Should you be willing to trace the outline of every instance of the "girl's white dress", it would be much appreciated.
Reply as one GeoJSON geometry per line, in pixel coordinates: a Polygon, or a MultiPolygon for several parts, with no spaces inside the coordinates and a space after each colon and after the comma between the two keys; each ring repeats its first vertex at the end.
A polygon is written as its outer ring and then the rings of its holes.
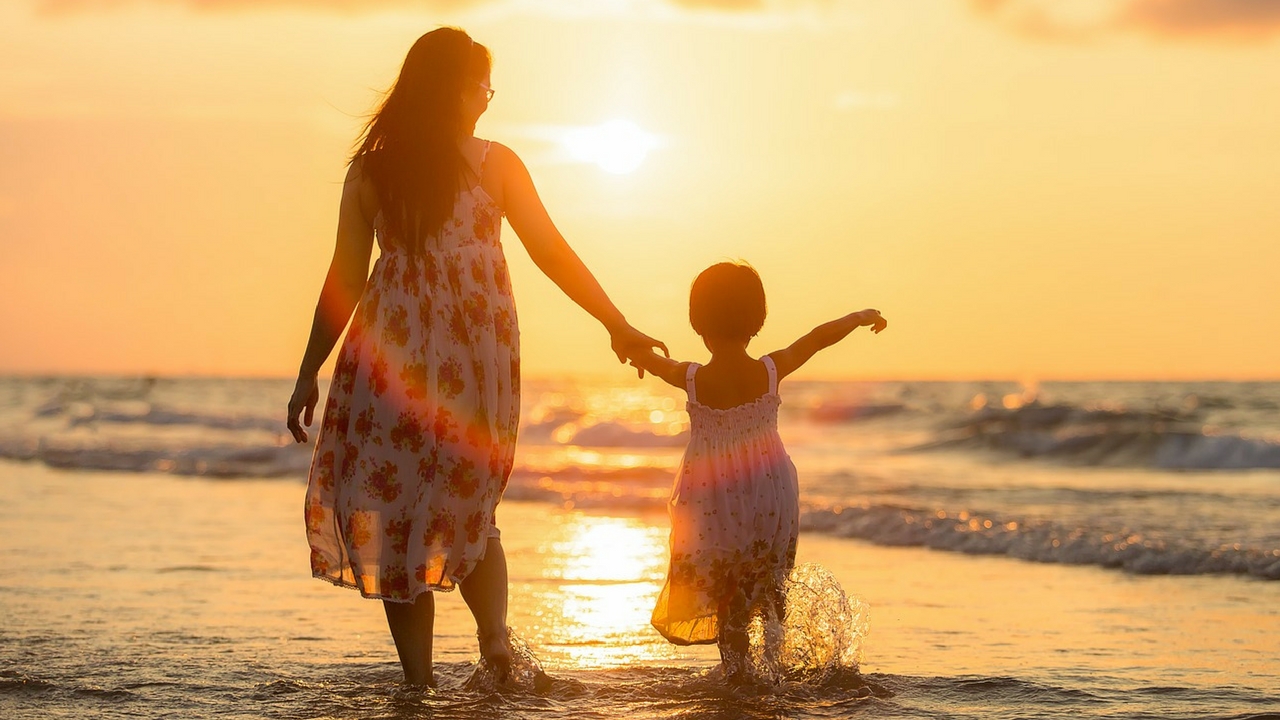
{"type": "Polygon", "coordinates": [[[669,507],[672,525],[670,573],[652,615],[652,624],[668,640],[678,645],[716,643],[720,628],[717,618],[732,604],[753,607],[773,599],[793,566],[799,526],[797,472],[783,445],[777,427],[779,405],[776,367],[767,355],[762,358],[769,375],[768,391],[757,400],[727,409],[710,408],[697,402],[695,379],[699,364],[690,364],[686,376],[691,438],[677,475],[669,507]]]}

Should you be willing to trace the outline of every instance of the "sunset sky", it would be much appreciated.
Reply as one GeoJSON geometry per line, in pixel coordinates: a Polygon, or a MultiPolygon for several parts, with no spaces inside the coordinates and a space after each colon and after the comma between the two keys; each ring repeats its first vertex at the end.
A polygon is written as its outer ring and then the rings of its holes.
{"type": "MultiPolygon", "coordinates": [[[[330,253],[345,162],[362,121],[418,36],[442,24],[459,25],[493,50],[495,98],[477,133],[504,143],[523,156],[556,223],[634,325],[666,341],[679,359],[707,356],[686,318],[687,289],[698,270],[723,259],[745,259],[761,271],[771,314],[753,350],[781,348],[820,322],[866,306],[881,309],[891,324],[883,335],[860,334],[819,356],[801,372],[807,378],[1205,379],[1280,378],[1280,0],[838,0],[820,1],[506,0],[5,0],[0,15],[0,372],[290,375],[296,371],[330,253]]],[[[626,376],[609,353],[605,332],[539,274],[507,227],[527,374],[585,373],[626,376]]]]}

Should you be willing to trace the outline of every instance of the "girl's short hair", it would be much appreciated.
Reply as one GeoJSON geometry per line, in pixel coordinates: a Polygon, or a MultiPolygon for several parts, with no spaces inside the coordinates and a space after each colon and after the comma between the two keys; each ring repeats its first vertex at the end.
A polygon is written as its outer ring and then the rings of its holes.
{"type": "Polygon", "coordinates": [[[721,262],[701,272],[693,282],[690,294],[689,316],[692,327],[701,336],[748,340],[756,335],[763,326],[767,311],[763,285],[757,272],[746,263],[721,262]]]}

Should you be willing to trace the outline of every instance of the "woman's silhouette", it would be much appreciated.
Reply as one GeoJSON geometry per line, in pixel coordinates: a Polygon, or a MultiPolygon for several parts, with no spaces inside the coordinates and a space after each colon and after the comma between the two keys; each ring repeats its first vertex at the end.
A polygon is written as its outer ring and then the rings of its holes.
{"type": "Polygon", "coordinates": [[[307,439],[298,416],[309,426],[319,397],[317,374],[353,313],[355,317],[339,352],[310,471],[305,510],[313,575],[382,600],[407,683],[432,684],[433,591],[459,588],[477,623],[480,655],[502,675],[511,663],[506,624],[507,567],[493,515],[511,472],[519,412],[519,357],[515,307],[498,233],[504,213],[537,267],[606,328],[620,361],[663,346],[630,326],[552,223],[521,160],[507,147],[474,137],[474,125],[491,100],[489,51],[458,28],[441,28],[422,36],[409,51],[397,81],[368,125],[350,163],[342,193],[335,252],[316,309],[310,337],[288,412],[288,426],[299,443],[307,439]],[[372,244],[376,238],[382,254],[369,272],[372,244]]]}

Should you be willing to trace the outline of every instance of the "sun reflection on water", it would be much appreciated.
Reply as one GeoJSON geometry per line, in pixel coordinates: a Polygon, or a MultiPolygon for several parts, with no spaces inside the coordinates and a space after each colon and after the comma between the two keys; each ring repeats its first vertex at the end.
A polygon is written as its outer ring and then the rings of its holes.
{"type": "Polygon", "coordinates": [[[667,548],[667,529],[651,525],[639,519],[572,514],[557,534],[538,549],[544,561],[543,578],[556,584],[541,601],[539,615],[544,624],[542,645],[576,667],[615,667],[666,659],[672,651],[650,627],[650,615],[665,576],[667,548]]]}

